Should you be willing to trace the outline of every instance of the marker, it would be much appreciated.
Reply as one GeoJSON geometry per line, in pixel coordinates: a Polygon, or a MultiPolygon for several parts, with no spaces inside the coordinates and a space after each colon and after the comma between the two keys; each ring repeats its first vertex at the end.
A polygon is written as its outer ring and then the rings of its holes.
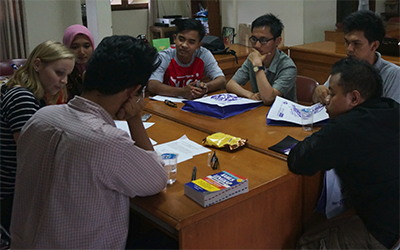
{"type": "Polygon", "coordinates": [[[164,102],[165,104],[171,107],[177,108],[175,107],[177,107],[176,103],[173,102],[166,99],[164,102]]]}
{"type": "Polygon", "coordinates": [[[12,63],[11,66],[14,70],[17,70],[19,68],[15,65],[17,64],[12,63]]]}
{"type": "Polygon", "coordinates": [[[196,180],[196,173],[197,169],[195,165],[193,168],[192,177],[192,181],[196,180]]]}

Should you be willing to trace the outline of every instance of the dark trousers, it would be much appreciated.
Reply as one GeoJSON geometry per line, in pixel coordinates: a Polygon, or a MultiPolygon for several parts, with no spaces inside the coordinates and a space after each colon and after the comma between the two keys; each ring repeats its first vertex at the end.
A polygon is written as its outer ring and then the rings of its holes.
{"type": "Polygon", "coordinates": [[[1,215],[0,222],[2,227],[9,233],[10,224],[11,220],[11,216],[13,201],[13,196],[9,196],[5,198],[0,200],[0,206],[1,210],[0,211],[1,215]]]}
{"type": "Polygon", "coordinates": [[[314,227],[310,230],[308,230],[302,235],[297,244],[297,249],[305,250],[306,249],[318,249],[322,250],[329,249],[388,249],[375,239],[367,230],[359,216],[353,215],[354,216],[328,220],[314,227]]]}

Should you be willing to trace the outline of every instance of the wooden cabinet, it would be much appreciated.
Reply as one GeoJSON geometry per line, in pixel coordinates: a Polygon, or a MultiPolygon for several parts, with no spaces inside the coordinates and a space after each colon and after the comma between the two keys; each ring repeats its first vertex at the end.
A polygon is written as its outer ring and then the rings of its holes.
{"type": "Polygon", "coordinates": [[[221,20],[219,0],[191,0],[191,10],[192,18],[195,18],[199,17],[195,14],[200,10],[199,5],[199,4],[209,11],[207,16],[208,20],[209,34],[212,35],[216,36],[221,38],[222,36],[221,20]]]}

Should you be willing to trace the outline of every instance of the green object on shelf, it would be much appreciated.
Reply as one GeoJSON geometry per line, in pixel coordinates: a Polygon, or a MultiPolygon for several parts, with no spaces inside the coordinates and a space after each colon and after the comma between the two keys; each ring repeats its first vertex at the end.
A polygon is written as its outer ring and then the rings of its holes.
{"type": "Polygon", "coordinates": [[[168,38],[162,38],[158,39],[154,39],[152,40],[152,44],[157,50],[159,52],[166,49],[170,47],[170,39],[168,38]]]}

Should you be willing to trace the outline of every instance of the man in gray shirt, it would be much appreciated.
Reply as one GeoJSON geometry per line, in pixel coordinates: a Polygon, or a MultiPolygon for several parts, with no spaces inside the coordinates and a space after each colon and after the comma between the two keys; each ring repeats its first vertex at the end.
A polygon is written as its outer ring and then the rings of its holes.
{"type": "MultiPolygon", "coordinates": [[[[400,67],[381,58],[381,54],[375,51],[382,42],[385,35],[385,28],[382,20],[375,12],[369,11],[360,11],[350,14],[343,22],[343,27],[345,43],[348,56],[366,60],[378,70],[383,80],[383,97],[391,98],[400,104],[400,67]]],[[[329,77],[325,84],[317,87],[313,96],[313,102],[319,102],[323,104],[327,103],[329,96],[329,77]]]]}
{"type": "Polygon", "coordinates": [[[253,21],[251,28],[252,35],[249,39],[254,49],[242,66],[235,74],[231,80],[227,83],[226,88],[228,92],[237,94],[239,96],[257,100],[262,100],[265,105],[271,105],[274,101],[276,96],[281,96],[292,101],[297,102],[296,91],[296,80],[297,70],[293,61],[283,52],[277,49],[282,40],[281,35],[283,27],[282,23],[277,17],[272,14],[266,14],[253,21]],[[252,91],[248,91],[239,85],[245,86],[250,79],[252,91]]]}

